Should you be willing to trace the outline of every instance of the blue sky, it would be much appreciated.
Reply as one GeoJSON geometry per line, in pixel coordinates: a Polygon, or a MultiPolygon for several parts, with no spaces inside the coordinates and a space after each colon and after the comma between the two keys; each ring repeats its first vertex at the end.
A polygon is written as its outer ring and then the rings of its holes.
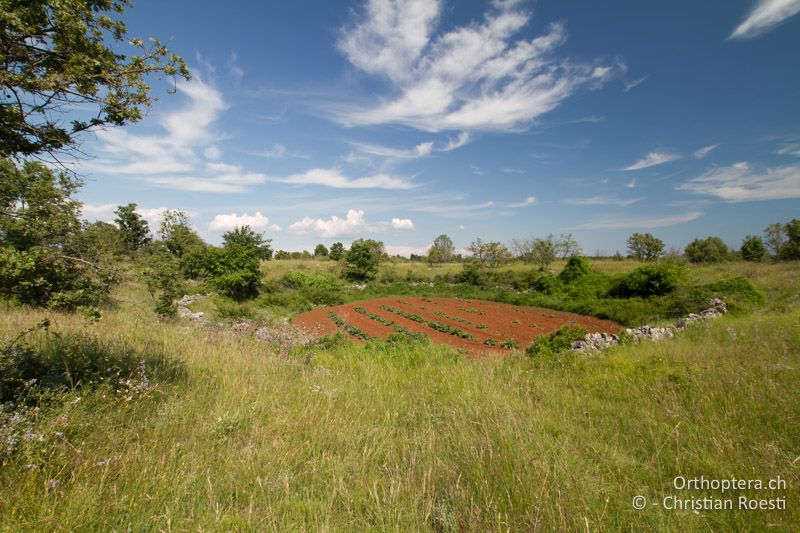
{"type": "Polygon", "coordinates": [[[136,202],[153,226],[163,208],[186,210],[199,233],[212,243],[235,225],[248,224],[272,239],[275,248],[297,250],[363,237],[382,239],[390,253],[422,253],[437,234],[448,233],[460,249],[476,237],[508,243],[512,239],[572,232],[587,253],[622,251],[631,232],[651,232],[678,249],[697,237],[717,235],[736,248],[747,234],[758,234],[768,224],[800,216],[800,0],[749,0],[720,2],[438,1],[276,2],[138,1],[124,14],[131,36],[157,36],[187,60],[194,77],[171,96],[159,82],[153,85],[159,100],[141,123],[85,137],[82,149],[93,157],[79,163],[78,171],[88,179],[80,195],[87,219],[112,220],[115,205],[136,202]]]}

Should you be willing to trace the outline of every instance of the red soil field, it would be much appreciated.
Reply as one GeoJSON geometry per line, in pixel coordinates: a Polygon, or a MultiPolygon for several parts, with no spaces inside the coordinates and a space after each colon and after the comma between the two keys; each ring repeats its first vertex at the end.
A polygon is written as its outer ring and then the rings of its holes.
{"type": "Polygon", "coordinates": [[[354,302],[338,306],[317,309],[296,315],[291,322],[316,336],[322,336],[334,333],[339,329],[327,315],[330,310],[346,323],[373,337],[386,337],[395,330],[354,310],[359,307],[414,332],[423,332],[433,342],[461,348],[473,354],[484,354],[490,352],[508,352],[499,345],[505,339],[514,339],[520,349],[524,349],[535,337],[552,333],[563,325],[580,325],[592,332],[618,333],[623,327],[612,321],[570,313],[541,308],[520,306],[488,301],[451,298],[386,297],[367,301],[354,302]],[[451,334],[438,331],[426,325],[380,308],[381,305],[417,315],[426,320],[451,326],[472,334],[476,340],[463,339],[451,334]],[[494,339],[496,346],[488,346],[483,343],[488,338],[494,339]]]}

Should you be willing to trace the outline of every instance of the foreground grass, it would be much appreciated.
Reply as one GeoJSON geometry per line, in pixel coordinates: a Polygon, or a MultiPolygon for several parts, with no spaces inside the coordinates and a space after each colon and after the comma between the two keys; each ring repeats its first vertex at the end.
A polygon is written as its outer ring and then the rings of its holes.
{"type": "MultiPolygon", "coordinates": [[[[601,355],[534,360],[519,355],[501,359],[464,360],[445,348],[346,344],[282,357],[256,340],[216,331],[200,332],[184,323],[159,323],[148,313],[139,289],[129,284],[119,293],[120,306],[89,328],[77,316],[53,316],[58,331],[85,331],[102,338],[123,338],[134,350],[170,353],[186,367],[184,379],[160,385],[149,399],[131,402],[102,398],[102,391],[85,395],[48,419],[42,431],[64,435],[21,453],[0,469],[0,528],[9,531],[72,530],[531,530],[795,530],[800,521],[800,396],[800,314],[797,267],[762,267],[750,274],[775,304],[750,317],[727,317],[695,327],[675,341],[617,348],[601,355]],[[655,503],[671,493],[683,498],[721,495],[712,491],[678,491],[670,487],[677,476],[713,478],[786,479],[787,490],[749,494],[759,497],[786,497],[786,511],[669,511],[657,506],[636,512],[630,502],[639,493],[655,503]]],[[[0,336],[35,323],[41,314],[27,310],[4,310],[0,336]]],[[[712,268],[696,273],[715,280],[712,268]]]]}

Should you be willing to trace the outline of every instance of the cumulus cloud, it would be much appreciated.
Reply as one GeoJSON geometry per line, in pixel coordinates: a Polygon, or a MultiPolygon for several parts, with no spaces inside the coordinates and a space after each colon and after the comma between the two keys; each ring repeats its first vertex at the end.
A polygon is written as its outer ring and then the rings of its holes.
{"type": "Polygon", "coordinates": [[[411,219],[407,219],[393,218],[391,221],[391,228],[398,230],[414,230],[414,225],[411,219]]]}
{"type": "Polygon", "coordinates": [[[744,39],[756,37],[769,31],[785,20],[797,14],[800,10],[800,0],[759,0],[755,6],[745,19],[736,27],[730,35],[728,39],[744,39]]]}
{"type": "Polygon", "coordinates": [[[516,203],[512,203],[506,207],[513,208],[519,208],[526,207],[532,205],[536,202],[536,198],[533,196],[528,196],[524,201],[516,203]]]}
{"type": "Polygon", "coordinates": [[[435,36],[434,32],[443,4],[434,0],[369,0],[363,17],[343,30],[337,46],[351,64],[366,73],[386,79],[392,86],[394,95],[369,108],[342,108],[334,110],[335,118],[346,125],[403,124],[425,131],[468,130],[517,130],[528,126],[539,116],[553,109],[582,87],[597,88],[623,68],[614,64],[583,64],[554,57],[554,50],[567,39],[563,24],[552,24],[543,35],[529,40],[518,38],[518,33],[530,22],[530,14],[519,9],[517,2],[497,2],[484,16],[482,21],[459,27],[435,36]]]}
{"type": "Polygon", "coordinates": [[[790,165],[759,170],[755,169],[747,162],[740,162],[733,165],[715,168],[702,175],[688,180],[675,188],[698,194],[714,196],[728,202],[737,202],[787,199],[800,197],[800,165],[790,165]]]}
{"type": "Polygon", "coordinates": [[[662,217],[643,217],[639,218],[617,217],[600,218],[592,221],[569,228],[567,229],[650,229],[680,224],[691,221],[703,216],[703,213],[694,211],[682,214],[662,217]]]}
{"type": "Polygon", "coordinates": [[[647,153],[644,157],[621,170],[630,171],[643,169],[659,165],[678,159],[679,155],[663,152],[654,151],[647,153]]]}
{"type": "Polygon", "coordinates": [[[329,219],[314,219],[310,217],[305,217],[301,220],[294,223],[289,226],[289,231],[300,234],[314,233],[324,238],[329,238],[355,234],[369,231],[369,227],[364,218],[364,211],[349,209],[344,219],[334,215],[329,219]]]}
{"type": "Polygon", "coordinates": [[[225,214],[217,214],[209,224],[209,229],[216,231],[229,231],[235,229],[236,227],[249,226],[254,230],[260,230],[281,231],[280,226],[270,223],[270,219],[262,214],[259,210],[253,216],[246,213],[239,215],[235,213],[225,214]]]}
{"type": "Polygon", "coordinates": [[[702,159],[706,157],[709,153],[721,145],[719,144],[714,144],[703,147],[697,150],[693,154],[694,159],[702,159]]]}

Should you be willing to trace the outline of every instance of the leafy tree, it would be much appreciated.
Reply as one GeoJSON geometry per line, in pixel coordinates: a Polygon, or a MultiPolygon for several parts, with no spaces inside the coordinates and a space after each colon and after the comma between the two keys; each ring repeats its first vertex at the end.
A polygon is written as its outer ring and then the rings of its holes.
{"type": "Polygon", "coordinates": [[[784,225],[784,230],[787,240],[785,246],[781,249],[780,258],[784,260],[800,260],[800,220],[794,219],[784,225]]]}
{"type": "Polygon", "coordinates": [[[582,250],[579,244],[571,234],[561,234],[559,238],[555,242],[556,254],[562,259],[567,259],[581,254],[582,250]]]}
{"type": "Polygon", "coordinates": [[[340,242],[334,242],[331,246],[329,253],[329,258],[335,261],[338,261],[344,257],[345,252],[343,244],[340,242]]]}
{"type": "Polygon", "coordinates": [[[763,241],[760,237],[751,235],[745,238],[741,246],[741,254],[743,259],[747,261],[762,261],[767,252],[763,241]]]}
{"type": "Polygon", "coordinates": [[[116,225],[101,221],[97,221],[91,224],[84,222],[80,236],[78,245],[83,256],[104,257],[110,258],[121,255],[125,253],[127,249],[122,233],[116,225]]]}
{"type": "Polygon", "coordinates": [[[329,251],[325,245],[321,243],[315,247],[314,253],[314,257],[325,257],[329,255],[329,251]]]}
{"type": "Polygon", "coordinates": [[[382,242],[370,239],[358,239],[352,243],[349,250],[344,257],[345,261],[343,272],[343,276],[347,279],[357,281],[371,280],[375,278],[378,271],[379,265],[385,254],[384,250],[384,246],[382,242]]]}
{"type": "Polygon", "coordinates": [[[205,244],[195,231],[190,227],[188,215],[184,212],[179,210],[165,210],[163,216],[159,231],[163,243],[169,252],[179,257],[192,248],[205,246],[205,244]]]}
{"type": "Polygon", "coordinates": [[[591,267],[588,260],[584,257],[580,256],[572,256],[568,261],[566,265],[558,277],[563,282],[568,284],[587,275],[591,272],[591,267]]]}
{"type": "Polygon", "coordinates": [[[136,211],[137,207],[137,203],[130,203],[125,206],[119,206],[115,212],[117,216],[115,221],[122,235],[125,245],[129,251],[136,251],[151,240],[150,235],[150,230],[148,222],[141,217],[136,211]]]}
{"type": "Polygon", "coordinates": [[[767,226],[764,230],[765,237],[764,241],[772,256],[776,258],[780,258],[783,245],[785,243],[784,228],[782,224],[778,223],[774,223],[767,226]]]}
{"type": "Polygon", "coordinates": [[[665,246],[663,241],[648,233],[642,234],[638,233],[634,233],[627,239],[627,246],[629,255],[641,261],[653,261],[659,258],[663,255],[665,246]]]}
{"type": "Polygon", "coordinates": [[[270,246],[271,239],[264,239],[263,234],[253,231],[250,226],[246,225],[238,227],[231,231],[225,232],[222,237],[224,245],[237,244],[255,251],[260,259],[269,260],[272,258],[272,250],[270,246]]]}
{"type": "Polygon", "coordinates": [[[551,234],[546,238],[540,238],[534,239],[531,243],[530,249],[528,253],[528,261],[538,265],[543,272],[556,258],[557,250],[557,244],[551,234]]]}
{"type": "Polygon", "coordinates": [[[275,253],[275,259],[278,260],[284,260],[289,259],[291,258],[291,254],[287,251],[283,250],[277,250],[275,253]]]}
{"type": "Polygon", "coordinates": [[[44,165],[27,161],[20,169],[7,159],[0,159],[0,251],[0,293],[24,303],[60,308],[68,308],[96,303],[102,298],[116,279],[115,272],[96,263],[97,252],[81,245],[80,203],[71,197],[80,185],[66,173],[56,174],[44,165]]]}
{"type": "Polygon", "coordinates": [[[261,277],[260,268],[260,254],[257,248],[240,244],[236,242],[229,242],[224,245],[215,264],[217,270],[212,281],[214,285],[221,293],[234,298],[243,298],[257,296],[261,277]]]}
{"type": "Polygon", "coordinates": [[[442,234],[435,238],[431,247],[428,253],[428,261],[431,265],[434,263],[443,263],[451,261],[455,251],[455,248],[452,240],[447,234],[442,234]]]}
{"type": "Polygon", "coordinates": [[[151,104],[150,87],[145,80],[150,75],[190,78],[183,59],[172,53],[157,40],[127,39],[125,23],[115,17],[123,12],[129,0],[0,0],[0,61],[4,66],[0,84],[0,157],[23,157],[62,150],[72,144],[79,133],[95,128],[138,121],[151,104]],[[92,108],[91,118],[83,120],[76,119],[66,124],[62,117],[77,106],[92,108]],[[126,42],[135,50],[135,55],[127,56],[120,51],[120,45],[126,42]]]}
{"type": "Polygon", "coordinates": [[[486,242],[477,237],[466,249],[472,253],[472,262],[477,264],[481,268],[487,267],[494,268],[506,263],[511,259],[511,253],[504,245],[498,242],[486,242]]]}
{"type": "Polygon", "coordinates": [[[715,263],[724,261],[728,259],[730,255],[730,251],[725,243],[718,237],[712,236],[705,239],[696,239],[686,246],[684,253],[691,263],[715,263]]]}
{"type": "Polygon", "coordinates": [[[179,260],[167,250],[163,243],[158,242],[145,245],[138,256],[138,260],[143,266],[140,272],[140,276],[154,301],[154,308],[157,314],[163,317],[174,316],[177,310],[175,302],[184,293],[184,284],[179,260]]]}

